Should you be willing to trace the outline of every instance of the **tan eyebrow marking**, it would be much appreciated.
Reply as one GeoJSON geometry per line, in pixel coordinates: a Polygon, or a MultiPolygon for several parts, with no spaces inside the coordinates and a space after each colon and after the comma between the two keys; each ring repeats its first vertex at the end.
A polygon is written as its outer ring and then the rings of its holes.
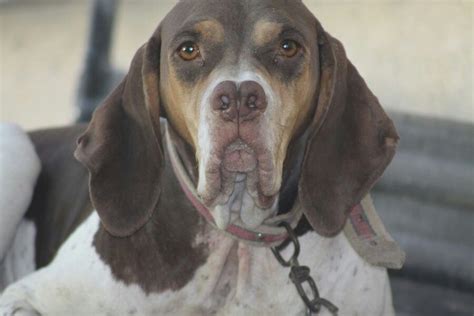
{"type": "Polygon", "coordinates": [[[259,20],[255,25],[252,36],[256,45],[262,46],[266,44],[272,40],[280,34],[282,30],[283,25],[280,23],[273,22],[266,20],[259,20]]]}
{"type": "Polygon", "coordinates": [[[194,29],[200,33],[205,37],[213,41],[220,42],[224,41],[224,29],[221,23],[215,20],[204,20],[195,24],[194,29]]]}

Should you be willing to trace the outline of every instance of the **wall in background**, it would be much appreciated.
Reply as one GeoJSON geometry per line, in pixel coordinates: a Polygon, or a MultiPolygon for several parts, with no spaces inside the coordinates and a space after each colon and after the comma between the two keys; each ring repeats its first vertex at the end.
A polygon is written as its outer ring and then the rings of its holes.
{"type": "MultiPolygon", "coordinates": [[[[315,14],[328,32],[342,41],[350,58],[384,106],[388,109],[474,122],[473,82],[474,64],[474,3],[470,1],[415,1],[356,0],[348,1],[326,0],[307,0],[306,4],[315,14]]],[[[14,0],[0,6],[0,119],[19,122],[25,129],[67,124],[73,120],[76,88],[83,60],[89,19],[90,0],[58,1],[45,0],[25,1],[14,0]]],[[[113,63],[123,70],[127,69],[134,52],[149,36],[162,18],[176,2],[168,0],[122,0],[118,13],[113,54],[113,63]]]]}

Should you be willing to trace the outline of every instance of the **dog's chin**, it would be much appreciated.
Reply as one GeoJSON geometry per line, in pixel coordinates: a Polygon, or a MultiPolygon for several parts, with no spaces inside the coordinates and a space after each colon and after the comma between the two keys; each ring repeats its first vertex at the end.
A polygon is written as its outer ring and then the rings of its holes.
{"type": "Polygon", "coordinates": [[[275,162],[270,154],[272,151],[262,145],[263,141],[246,142],[238,138],[224,145],[217,143],[212,151],[203,156],[207,158],[205,162],[201,161],[197,191],[203,202],[210,210],[218,227],[224,229],[230,224],[240,220],[247,228],[256,228],[275,212],[280,181],[274,181],[279,178],[275,162]]]}
{"type": "Polygon", "coordinates": [[[198,187],[198,191],[203,199],[204,203],[210,210],[218,227],[224,229],[230,224],[239,220],[248,228],[255,228],[262,224],[264,220],[273,215],[276,209],[276,204],[278,192],[275,192],[273,180],[275,177],[273,168],[274,164],[265,160],[269,158],[264,155],[258,155],[254,150],[244,143],[240,141],[236,141],[227,147],[223,152],[219,159],[213,161],[219,161],[219,165],[213,167],[219,171],[212,174],[217,177],[207,179],[205,187],[198,187]],[[262,166],[267,166],[267,168],[262,170],[262,166]]]}
{"type": "Polygon", "coordinates": [[[234,178],[233,188],[231,194],[228,196],[219,197],[218,200],[225,201],[218,204],[210,205],[210,210],[213,216],[217,226],[221,229],[226,229],[228,225],[240,220],[243,225],[248,228],[253,229],[262,224],[265,220],[273,215],[276,211],[276,205],[277,195],[270,197],[259,197],[262,195],[257,192],[251,191],[250,192],[248,184],[249,180],[249,175],[244,173],[238,173],[234,178]]]}

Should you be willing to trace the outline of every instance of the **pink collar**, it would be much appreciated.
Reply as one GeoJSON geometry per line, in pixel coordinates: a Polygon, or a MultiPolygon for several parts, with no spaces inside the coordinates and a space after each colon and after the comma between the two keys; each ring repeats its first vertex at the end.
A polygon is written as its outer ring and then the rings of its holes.
{"type": "MultiPolygon", "coordinates": [[[[282,215],[275,216],[267,220],[254,230],[245,228],[240,220],[235,221],[228,226],[224,232],[234,239],[256,246],[272,247],[281,244],[284,240],[288,238],[288,234],[285,228],[278,226],[281,222],[288,222],[292,228],[295,228],[302,216],[302,210],[297,200],[291,211],[282,215]]],[[[173,170],[185,194],[196,209],[213,227],[217,228],[215,221],[210,211],[201,201],[198,196],[195,188],[180,160],[172,139],[176,137],[173,132],[166,123],[166,136],[165,140],[173,170]]]]}

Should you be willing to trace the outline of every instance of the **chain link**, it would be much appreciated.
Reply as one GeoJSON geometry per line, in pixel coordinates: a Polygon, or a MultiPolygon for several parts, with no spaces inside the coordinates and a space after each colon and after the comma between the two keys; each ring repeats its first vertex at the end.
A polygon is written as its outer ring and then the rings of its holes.
{"type": "Polygon", "coordinates": [[[300,251],[300,245],[298,239],[290,225],[283,221],[283,225],[287,231],[290,239],[294,247],[294,251],[289,260],[285,260],[275,246],[271,248],[271,249],[278,262],[285,267],[290,267],[290,272],[289,277],[295,286],[300,296],[308,309],[308,315],[315,314],[319,312],[323,306],[330,311],[333,315],[337,315],[338,309],[336,306],[326,299],[320,297],[315,281],[310,275],[310,267],[299,265],[298,258],[300,251]],[[306,282],[311,291],[310,297],[303,286],[306,282]]]}

